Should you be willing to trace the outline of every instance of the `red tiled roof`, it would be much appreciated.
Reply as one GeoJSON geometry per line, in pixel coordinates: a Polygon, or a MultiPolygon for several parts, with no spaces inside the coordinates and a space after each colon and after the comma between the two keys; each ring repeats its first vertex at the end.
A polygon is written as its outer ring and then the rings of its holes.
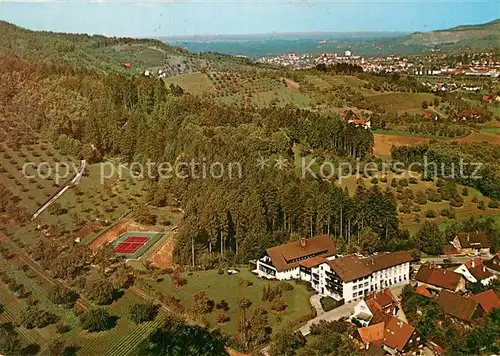
{"type": "Polygon", "coordinates": [[[336,249],[333,241],[329,235],[322,235],[317,237],[295,241],[282,245],[270,248],[266,251],[277,271],[282,271],[298,267],[300,262],[305,260],[308,258],[320,256],[323,257],[328,257],[336,254],[336,249]]]}
{"type": "Polygon", "coordinates": [[[415,330],[415,328],[401,320],[396,317],[392,317],[388,324],[386,325],[384,335],[384,344],[390,347],[390,348],[402,351],[408,342],[412,335],[415,330]]]}
{"type": "Polygon", "coordinates": [[[397,305],[397,301],[392,293],[388,288],[384,290],[376,293],[373,293],[365,297],[364,299],[371,311],[373,315],[378,311],[385,309],[389,307],[397,305]]]}
{"type": "Polygon", "coordinates": [[[474,264],[474,267],[482,264],[483,262],[481,258],[475,258],[470,261],[466,263],[465,264],[466,268],[468,269],[472,267],[474,264]]]}
{"type": "Polygon", "coordinates": [[[485,262],[486,266],[491,269],[496,270],[494,271],[500,272],[500,252],[493,257],[493,258],[488,261],[485,262]]]}
{"type": "Polygon", "coordinates": [[[429,291],[425,285],[422,285],[415,288],[415,293],[422,295],[429,298],[432,298],[432,294],[429,291]]]}
{"type": "Polygon", "coordinates": [[[492,277],[494,275],[490,271],[486,269],[486,265],[485,267],[482,263],[478,265],[477,265],[473,268],[468,268],[468,269],[471,274],[476,280],[481,281],[492,277]]]}
{"type": "Polygon", "coordinates": [[[366,344],[373,343],[371,342],[376,342],[383,339],[384,337],[385,324],[381,321],[380,323],[361,328],[358,329],[358,332],[362,341],[366,344]]]}
{"type": "Polygon", "coordinates": [[[491,290],[486,291],[478,294],[471,297],[470,298],[475,301],[479,303],[485,312],[489,313],[490,312],[494,309],[496,308],[500,308],[500,300],[495,291],[491,290]]]}
{"type": "Polygon", "coordinates": [[[459,240],[461,248],[487,248],[491,247],[491,243],[490,238],[488,233],[484,231],[479,231],[477,232],[462,232],[457,235],[459,240]]]}
{"type": "Polygon", "coordinates": [[[417,273],[415,278],[417,281],[429,284],[435,286],[452,290],[456,289],[460,283],[463,277],[458,273],[441,268],[434,267],[429,265],[422,265],[417,273]]]}
{"type": "Polygon", "coordinates": [[[386,253],[382,253],[375,256],[370,257],[363,259],[365,263],[372,272],[375,272],[392,267],[405,263],[413,261],[413,257],[409,253],[405,251],[397,251],[399,252],[386,253]]]}
{"type": "Polygon", "coordinates": [[[323,263],[326,263],[328,260],[326,258],[319,256],[315,257],[313,257],[299,262],[299,265],[303,267],[310,268],[315,267],[323,263]]]}
{"type": "Polygon", "coordinates": [[[471,321],[475,311],[476,311],[479,304],[475,300],[468,298],[463,297],[455,293],[451,292],[447,290],[442,290],[439,295],[437,299],[438,303],[442,306],[445,313],[465,321],[471,321]]]}
{"type": "Polygon", "coordinates": [[[377,323],[383,322],[384,324],[388,324],[392,317],[392,316],[388,314],[381,311],[377,311],[379,312],[375,313],[370,321],[370,325],[379,324],[377,323]]]}
{"type": "Polygon", "coordinates": [[[371,275],[371,271],[360,258],[355,255],[348,255],[343,257],[337,258],[333,260],[327,261],[333,271],[338,275],[343,282],[348,282],[371,275]]]}

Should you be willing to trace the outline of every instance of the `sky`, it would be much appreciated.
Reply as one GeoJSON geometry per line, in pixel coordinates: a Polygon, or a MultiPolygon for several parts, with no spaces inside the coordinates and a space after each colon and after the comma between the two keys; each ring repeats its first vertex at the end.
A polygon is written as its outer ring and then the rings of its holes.
{"type": "Polygon", "coordinates": [[[450,28],[458,25],[483,23],[500,18],[500,0],[376,0],[296,0],[292,1],[276,0],[169,0],[118,1],[100,0],[93,1],[67,0],[34,1],[26,0],[0,0],[0,19],[30,29],[63,32],[99,34],[111,36],[148,37],[173,36],[281,33],[300,32],[349,32],[382,31],[411,32],[450,28]]]}

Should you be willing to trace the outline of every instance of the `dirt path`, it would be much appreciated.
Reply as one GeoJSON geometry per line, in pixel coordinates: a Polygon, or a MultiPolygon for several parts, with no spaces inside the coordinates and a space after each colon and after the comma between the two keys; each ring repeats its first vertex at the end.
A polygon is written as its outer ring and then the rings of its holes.
{"type": "Polygon", "coordinates": [[[32,219],[33,220],[34,220],[47,208],[53,203],[62,195],[72,186],[78,184],[79,181],[83,175],[83,174],[85,170],[86,162],[85,160],[81,160],[80,169],[70,182],[65,185],[59,192],[40,208],[33,214],[32,219]]]}
{"type": "Polygon", "coordinates": [[[153,265],[159,268],[167,268],[173,265],[173,254],[175,242],[174,238],[172,233],[169,233],[169,237],[167,241],[159,250],[155,252],[151,258],[153,265]]]}

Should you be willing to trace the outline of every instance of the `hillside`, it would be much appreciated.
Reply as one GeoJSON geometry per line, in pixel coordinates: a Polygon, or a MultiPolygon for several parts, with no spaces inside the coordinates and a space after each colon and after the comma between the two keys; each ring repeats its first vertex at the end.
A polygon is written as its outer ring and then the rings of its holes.
{"type": "Polygon", "coordinates": [[[64,64],[76,68],[83,68],[100,72],[117,71],[125,73],[136,74],[142,73],[146,68],[155,71],[162,69],[169,75],[184,74],[199,70],[207,66],[207,61],[199,58],[178,47],[166,45],[160,41],[151,39],[141,39],[106,37],[98,35],[76,34],[69,34],[28,30],[0,20],[0,51],[26,60],[30,62],[57,65],[64,64]],[[125,67],[124,63],[130,63],[130,68],[125,67]]]}
{"type": "Polygon", "coordinates": [[[459,26],[454,28],[421,33],[422,32],[414,33],[404,38],[399,39],[398,42],[409,47],[415,47],[424,49],[437,47],[443,50],[470,49],[480,49],[498,46],[500,42],[500,20],[496,20],[485,24],[459,26]]]}

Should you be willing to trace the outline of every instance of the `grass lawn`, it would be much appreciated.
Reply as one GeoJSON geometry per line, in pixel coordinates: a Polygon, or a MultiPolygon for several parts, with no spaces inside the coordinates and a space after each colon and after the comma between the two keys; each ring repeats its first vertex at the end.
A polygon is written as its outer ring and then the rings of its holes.
{"type": "Polygon", "coordinates": [[[394,112],[398,112],[408,110],[421,108],[422,102],[425,101],[429,102],[433,100],[435,96],[429,93],[414,93],[392,92],[388,92],[370,96],[366,99],[372,104],[377,105],[382,109],[394,112]]]}
{"type": "Polygon", "coordinates": [[[178,85],[186,91],[194,95],[200,95],[206,93],[215,91],[215,87],[209,78],[203,73],[197,72],[195,73],[191,73],[178,76],[174,76],[166,78],[165,81],[166,85],[174,84],[178,85]]]}
{"type": "MultiPolygon", "coordinates": [[[[166,295],[174,295],[181,299],[182,306],[192,308],[192,294],[199,291],[205,291],[210,299],[213,299],[216,304],[224,298],[230,307],[228,314],[232,320],[219,326],[224,333],[233,334],[237,331],[237,326],[240,319],[239,300],[244,297],[248,298],[253,302],[247,315],[251,314],[251,309],[257,306],[262,307],[269,311],[269,321],[274,333],[291,322],[310,313],[310,306],[309,299],[312,293],[307,291],[305,286],[290,282],[295,288],[291,291],[284,291],[283,296],[287,308],[284,313],[277,314],[271,311],[269,302],[262,302],[263,288],[269,284],[273,286],[280,282],[260,279],[245,267],[239,269],[240,273],[233,275],[224,274],[220,275],[214,270],[195,272],[191,275],[183,274],[187,281],[186,285],[177,289],[172,286],[170,276],[165,276],[164,280],[159,283],[151,282],[155,289],[166,295]],[[246,285],[249,280],[253,285],[246,285]]],[[[212,326],[216,326],[216,315],[219,311],[216,309],[205,316],[212,326]]]]}

